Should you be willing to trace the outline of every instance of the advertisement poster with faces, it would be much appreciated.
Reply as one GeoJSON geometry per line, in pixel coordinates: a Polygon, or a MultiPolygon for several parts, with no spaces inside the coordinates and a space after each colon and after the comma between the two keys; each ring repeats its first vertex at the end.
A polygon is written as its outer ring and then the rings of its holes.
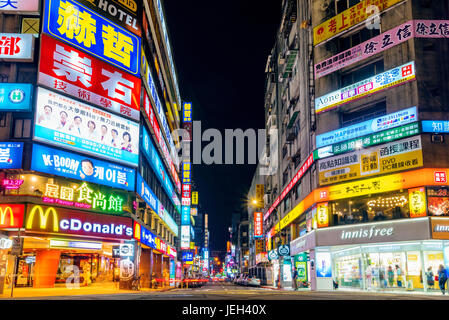
{"type": "Polygon", "coordinates": [[[35,118],[34,140],[40,141],[76,151],[134,166],[138,166],[139,127],[138,123],[123,118],[101,110],[42,88],[38,88],[35,118]]]}

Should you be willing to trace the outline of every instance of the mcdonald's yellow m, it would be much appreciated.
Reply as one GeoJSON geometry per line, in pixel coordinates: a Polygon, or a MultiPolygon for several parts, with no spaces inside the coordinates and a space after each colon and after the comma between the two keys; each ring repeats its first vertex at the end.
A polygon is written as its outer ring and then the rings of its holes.
{"type": "Polygon", "coordinates": [[[39,219],[40,224],[39,225],[40,229],[44,229],[45,230],[47,226],[47,222],[50,215],[51,214],[53,214],[53,229],[54,233],[59,231],[59,221],[58,216],[56,210],[52,207],[48,207],[44,213],[44,209],[39,205],[35,205],[31,210],[27,218],[26,229],[32,229],[34,220],[34,217],[37,210],[39,213],[39,219]]]}
{"type": "Polygon", "coordinates": [[[9,225],[12,226],[14,225],[14,216],[12,208],[9,206],[5,207],[4,209],[0,207],[0,225],[4,225],[5,223],[6,216],[8,213],[9,212],[10,217],[10,221],[9,225]]]}

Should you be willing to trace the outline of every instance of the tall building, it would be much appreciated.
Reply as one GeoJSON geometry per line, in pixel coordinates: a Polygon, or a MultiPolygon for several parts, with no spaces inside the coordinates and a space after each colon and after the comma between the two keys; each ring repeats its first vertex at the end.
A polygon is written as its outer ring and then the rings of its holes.
{"type": "MultiPolygon", "coordinates": [[[[342,287],[360,290],[404,290],[429,291],[425,273],[430,267],[434,271],[449,261],[445,239],[449,239],[445,225],[449,224],[446,199],[448,167],[447,128],[447,53],[449,46],[447,41],[449,4],[444,1],[393,0],[385,1],[336,0],[332,1],[284,1],[284,13],[277,42],[289,44],[286,34],[290,23],[295,24],[298,53],[292,68],[300,68],[299,80],[293,80],[299,87],[299,117],[308,113],[305,121],[299,120],[299,135],[306,125],[304,133],[309,139],[298,148],[303,155],[292,181],[282,158],[291,154],[283,142],[283,124],[289,125],[288,117],[283,119],[283,109],[276,111],[276,125],[279,129],[279,171],[266,180],[266,190],[273,190],[265,210],[266,235],[274,283],[281,275],[282,285],[290,286],[292,265],[298,272],[298,285],[313,290],[330,290],[336,282],[342,287]],[[289,244],[289,255],[278,257],[281,244],[289,244]]],[[[288,50],[284,60],[274,48],[270,60],[276,62],[274,75],[268,78],[267,96],[279,95],[283,100],[283,79],[274,77],[289,66],[288,50]]],[[[289,101],[292,83],[285,92],[285,101],[289,101]]],[[[268,105],[274,110],[275,97],[268,105]]]]}
{"type": "MultiPolygon", "coordinates": [[[[181,109],[183,102],[180,95],[175,64],[161,0],[129,1],[109,1],[63,0],[49,1],[29,0],[3,4],[0,9],[0,58],[4,61],[0,65],[0,156],[2,195],[0,199],[1,274],[9,276],[17,268],[16,286],[35,287],[65,286],[70,277],[87,284],[120,281],[120,288],[130,288],[135,277],[142,274],[142,286],[149,286],[153,277],[172,285],[181,275],[180,250],[181,178],[180,158],[175,147],[179,139],[171,132],[181,127],[181,109]],[[11,244],[14,237],[19,237],[18,246],[11,244]]],[[[2,275],[0,285],[3,290],[4,279],[2,275]]]]}

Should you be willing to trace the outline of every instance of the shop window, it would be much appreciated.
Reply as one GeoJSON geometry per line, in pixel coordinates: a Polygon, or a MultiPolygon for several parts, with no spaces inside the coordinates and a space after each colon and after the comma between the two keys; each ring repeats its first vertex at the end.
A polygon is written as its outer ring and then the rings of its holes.
{"type": "Polygon", "coordinates": [[[409,198],[408,191],[398,192],[387,193],[369,197],[369,196],[355,198],[333,202],[330,203],[332,218],[331,220],[334,225],[340,225],[360,223],[373,222],[387,220],[407,218],[409,217],[409,205],[408,200],[409,198]]]}
{"type": "Polygon", "coordinates": [[[31,134],[31,119],[15,119],[14,122],[13,133],[13,137],[16,138],[30,138],[31,134]]]}
{"type": "Polygon", "coordinates": [[[384,72],[384,60],[380,60],[373,63],[367,65],[363,67],[346,74],[342,75],[341,80],[341,87],[345,87],[366,79],[377,74],[384,72]]]}
{"type": "Polygon", "coordinates": [[[381,116],[385,115],[387,112],[386,105],[386,101],[382,101],[377,103],[355,111],[345,112],[341,112],[341,127],[343,127],[351,125],[375,118],[381,116]]]}
{"type": "Polygon", "coordinates": [[[427,195],[428,209],[429,215],[434,216],[449,216],[449,187],[427,187],[427,195]]]}

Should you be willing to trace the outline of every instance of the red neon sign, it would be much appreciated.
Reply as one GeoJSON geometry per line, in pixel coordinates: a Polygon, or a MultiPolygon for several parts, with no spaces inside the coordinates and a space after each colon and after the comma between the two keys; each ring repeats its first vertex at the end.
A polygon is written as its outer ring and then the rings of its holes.
{"type": "Polygon", "coordinates": [[[0,228],[19,228],[23,226],[24,208],[25,206],[22,204],[0,204],[0,228]]]}
{"type": "Polygon", "coordinates": [[[117,113],[138,120],[139,118],[141,87],[141,83],[140,79],[127,73],[117,69],[108,64],[78,50],[70,46],[43,34],[41,38],[41,47],[38,83],[58,91],[62,92],[117,113]]]}
{"type": "Polygon", "coordinates": [[[292,188],[301,178],[306,172],[314,162],[313,155],[313,151],[312,153],[301,167],[299,170],[287,186],[278,197],[264,216],[264,221],[269,217],[272,212],[279,204],[292,188]]]}
{"type": "Polygon", "coordinates": [[[263,235],[263,225],[262,216],[262,212],[255,212],[254,215],[254,237],[262,237],[263,235]]]}

